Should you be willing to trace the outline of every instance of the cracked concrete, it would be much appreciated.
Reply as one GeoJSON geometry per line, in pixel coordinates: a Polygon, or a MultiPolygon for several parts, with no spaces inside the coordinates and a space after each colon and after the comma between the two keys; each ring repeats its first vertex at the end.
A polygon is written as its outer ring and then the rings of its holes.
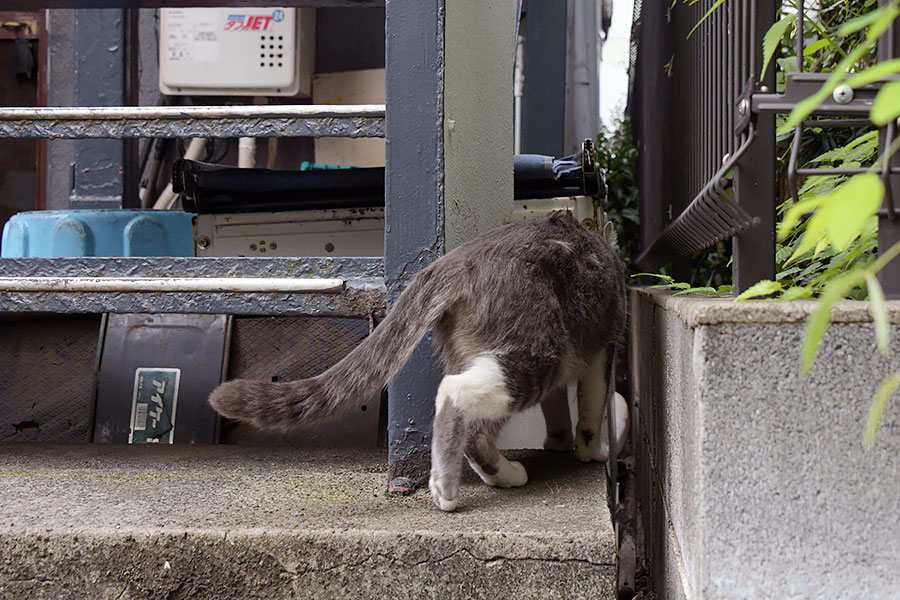
{"type": "Polygon", "coordinates": [[[567,455],[533,452],[517,455],[529,470],[530,484],[515,491],[487,488],[470,475],[463,485],[461,511],[448,515],[437,510],[423,490],[407,498],[386,495],[387,467],[384,451],[233,447],[131,447],[127,446],[0,444],[0,576],[0,598],[314,598],[614,598],[615,554],[601,465],[581,465],[567,455]]]}

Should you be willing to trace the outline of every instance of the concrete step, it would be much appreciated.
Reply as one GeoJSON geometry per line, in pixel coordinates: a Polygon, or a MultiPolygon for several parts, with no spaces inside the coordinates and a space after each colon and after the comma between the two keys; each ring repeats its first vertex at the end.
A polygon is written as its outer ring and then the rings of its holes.
{"type": "Polygon", "coordinates": [[[386,496],[386,457],[383,451],[213,446],[156,446],[62,445],[0,443],[0,598],[444,598],[614,598],[615,555],[602,466],[577,464],[569,455],[531,451],[519,453],[531,479],[523,489],[489,489],[470,475],[463,486],[461,511],[447,515],[437,510],[424,490],[407,497],[386,496]]]}

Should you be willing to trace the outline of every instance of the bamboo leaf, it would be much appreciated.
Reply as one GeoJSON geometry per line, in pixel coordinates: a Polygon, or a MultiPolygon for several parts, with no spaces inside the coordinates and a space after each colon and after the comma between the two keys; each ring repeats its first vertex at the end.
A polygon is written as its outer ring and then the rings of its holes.
{"type": "Polygon", "coordinates": [[[835,303],[846,295],[864,279],[863,271],[851,271],[833,278],[825,286],[817,307],[807,320],[801,353],[801,368],[804,376],[808,376],[831,320],[831,311],[835,303]]]}
{"type": "Polygon", "coordinates": [[[774,23],[765,34],[763,42],[763,63],[760,81],[764,78],[768,66],[781,40],[796,17],[789,15],[774,23]]]}
{"type": "Polygon", "coordinates": [[[687,39],[689,39],[697,29],[725,0],[716,0],[716,1],[698,22],[691,30],[687,36],[687,39]]]}
{"type": "Polygon", "coordinates": [[[853,76],[845,81],[846,85],[855,88],[885,79],[889,76],[900,72],[900,58],[896,58],[880,62],[868,68],[853,76]]]}
{"type": "Polygon", "coordinates": [[[839,253],[847,248],[851,242],[857,238],[870,217],[874,215],[881,206],[884,190],[883,181],[874,173],[865,173],[853,176],[824,199],[819,214],[823,215],[829,240],[839,253]]]}
{"type": "Polygon", "coordinates": [[[871,43],[875,43],[878,39],[891,25],[900,12],[895,2],[890,5],[884,7],[875,12],[880,13],[876,19],[869,27],[866,33],[866,40],[871,43]]]}
{"type": "Polygon", "coordinates": [[[890,328],[888,315],[884,293],[874,273],[866,270],[865,275],[869,298],[871,306],[873,321],[876,334],[877,347],[884,356],[888,354],[890,339],[890,328]]]}
{"type": "Polygon", "coordinates": [[[900,80],[896,80],[884,85],[875,98],[870,114],[870,118],[874,124],[881,126],[900,116],[900,80]]]}
{"type": "Polygon", "coordinates": [[[794,252],[785,264],[786,266],[799,258],[814,248],[826,234],[826,215],[820,209],[808,220],[805,232],[798,243],[794,252]]]}
{"type": "Polygon", "coordinates": [[[783,288],[780,282],[768,280],[763,280],[756,283],[736,297],[734,301],[742,302],[752,298],[771,295],[771,294],[782,291],[783,288]]]}
{"type": "Polygon", "coordinates": [[[865,447],[869,448],[873,445],[875,437],[881,425],[888,401],[900,385],[900,373],[894,373],[883,380],[870,406],[866,423],[863,442],[865,447]]]}
{"type": "Polygon", "coordinates": [[[840,36],[846,36],[861,30],[873,23],[878,19],[885,10],[884,8],[869,12],[859,17],[857,17],[846,22],[838,29],[837,34],[840,36]]]}
{"type": "Polygon", "coordinates": [[[808,200],[801,201],[793,205],[786,211],[778,230],[778,241],[782,241],[792,232],[802,216],[820,206],[822,199],[819,197],[808,200]]]}

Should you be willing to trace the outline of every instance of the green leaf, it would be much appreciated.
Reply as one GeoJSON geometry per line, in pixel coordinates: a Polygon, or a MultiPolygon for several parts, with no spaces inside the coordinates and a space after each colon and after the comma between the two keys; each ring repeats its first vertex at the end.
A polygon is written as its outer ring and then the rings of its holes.
{"type": "Polygon", "coordinates": [[[875,437],[880,427],[887,406],[887,402],[900,385],[900,373],[894,373],[883,380],[870,406],[866,423],[863,442],[865,447],[869,448],[873,445],[875,437]]]}
{"type": "Polygon", "coordinates": [[[686,282],[676,282],[672,281],[672,282],[650,286],[650,289],[670,289],[689,290],[691,286],[686,282]]]}
{"type": "Polygon", "coordinates": [[[692,35],[697,29],[714,11],[717,8],[725,1],[723,0],[716,0],[716,1],[698,22],[694,26],[688,34],[686,39],[690,39],[692,35]]]}
{"type": "Polygon", "coordinates": [[[844,297],[865,278],[862,271],[851,271],[833,278],[825,286],[817,307],[807,320],[801,353],[801,365],[803,376],[808,375],[830,322],[831,311],[835,303],[844,297]]]}
{"type": "Polygon", "coordinates": [[[845,22],[838,30],[837,33],[840,36],[846,36],[861,30],[868,26],[880,18],[885,9],[883,8],[865,14],[845,22]]]}
{"type": "Polygon", "coordinates": [[[763,65],[760,80],[764,78],[769,63],[786,31],[797,17],[789,15],[774,23],[765,34],[763,42],[763,65]]]}
{"type": "Polygon", "coordinates": [[[832,245],[840,252],[847,248],[851,242],[857,238],[868,220],[881,207],[884,189],[881,179],[874,173],[866,173],[853,176],[831,194],[824,199],[819,214],[824,216],[828,236],[832,245]]]}
{"type": "Polygon", "coordinates": [[[733,285],[729,284],[723,284],[718,287],[717,292],[719,294],[723,295],[732,293],[733,289],[733,285]]]}
{"type": "Polygon", "coordinates": [[[820,239],[814,250],[814,256],[817,256],[825,250],[829,246],[829,241],[827,237],[822,237],[824,238],[820,239]]]}
{"type": "Polygon", "coordinates": [[[756,283],[736,297],[734,301],[742,302],[748,299],[763,296],[767,296],[782,291],[783,288],[780,282],[768,280],[763,280],[756,283]]]}
{"type": "Polygon", "coordinates": [[[634,278],[645,276],[658,278],[669,283],[675,282],[671,276],[655,273],[649,273],[643,272],[641,273],[637,273],[630,276],[634,278]]]}
{"type": "Polygon", "coordinates": [[[869,27],[866,33],[866,40],[871,43],[875,43],[878,39],[891,25],[900,12],[895,2],[890,5],[884,7],[874,12],[880,13],[876,19],[869,27]]]}
{"type": "Polygon", "coordinates": [[[881,126],[900,116],[900,80],[896,80],[884,85],[875,98],[870,114],[870,118],[874,124],[881,126]]]}
{"type": "MultiPolygon", "coordinates": [[[[829,40],[825,39],[819,39],[808,46],[804,48],[804,56],[808,56],[812,55],[819,50],[830,45],[829,40]]],[[[765,66],[763,72],[765,74],[765,66]]]]}
{"type": "Polygon", "coordinates": [[[801,201],[793,205],[786,211],[778,230],[777,241],[782,241],[792,232],[802,216],[811,211],[819,207],[822,201],[821,197],[812,199],[801,201]]]}
{"type": "Polygon", "coordinates": [[[810,298],[813,296],[813,292],[809,287],[803,286],[793,286],[786,289],[779,300],[783,301],[787,301],[804,298],[810,298]]]}
{"type": "Polygon", "coordinates": [[[693,294],[706,294],[708,295],[717,293],[716,292],[715,288],[705,286],[703,287],[690,287],[677,292],[672,295],[693,294]]]}
{"type": "Polygon", "coordinates": [[[889,76],[900,72],[900,58],[896,58],[880,62],[862,71],[846,80],[845,84],[853,88],[857,88],[871,83],[885,79],[889,76]]]}
{"type": "Polygon", "coordinates": [[[888,355],[890,339],[890,328],[888,314],[884,295],[881,287],[875,274],[866,270],[865,275],[876,336],[877,346],[883,355],[888,355]]]}
{"type": "Polygon", "coordinates": [[[821,209],[809,219],[804,233],[796,247],[794,252],[785,264],[785,266],[791,263],[816,247],[819,242],[826,234],[826,216],[821,209]]]}

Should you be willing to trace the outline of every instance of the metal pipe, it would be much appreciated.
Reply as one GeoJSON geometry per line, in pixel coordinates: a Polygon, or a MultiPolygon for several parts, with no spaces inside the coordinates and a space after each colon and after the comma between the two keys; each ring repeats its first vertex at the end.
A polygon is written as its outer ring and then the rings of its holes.
{"type": "Polygon", "coordinates": [[[252,105],[230,106],[126,106],[104,107],[22,107],[0,108],[0,121],[33,120],[86,121],[134,119],[237,119],[260,118],[300,118],[385,117],[385,105],[369,105],[252,105]]]}
{"type": "Polygon", "coordinates": [[[256,138],[250,137],[240,137],[238,145],[238,164],[239,168],[254,168],[256,165],[256,138]]]}
{"type": "MultiPolygon", "coordinates": [[[[153,208],[157,210],[167,210],[171,208],[178,196],[173,190],[173,185],[170,181],[164,190],[154,204],[153,208]]],[[[189,144],[185,152],[184,159],[197,160],[201,152],[205,149],[207,141],[205,138],[193,138],[189,144]]]]}
{"type": "Polygon", "coordinates": [[[323,292],[340,293],[346,281],[342,279],[302,278],[245,278],[229,277],[207,278],[177,277],[146,278],[134,277],[0,277],[0,292],[182,292],[239,292],[244,293],[323,292]]]}

